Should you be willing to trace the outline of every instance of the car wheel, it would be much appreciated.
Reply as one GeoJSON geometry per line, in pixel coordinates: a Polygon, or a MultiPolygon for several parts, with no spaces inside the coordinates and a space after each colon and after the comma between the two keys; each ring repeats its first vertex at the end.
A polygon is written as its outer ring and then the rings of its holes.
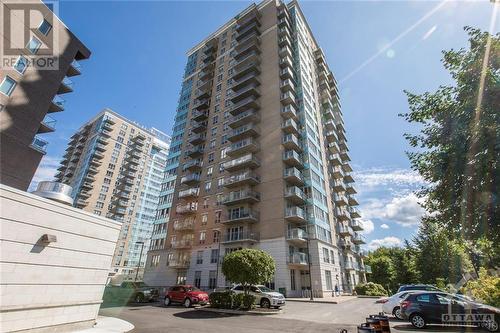
{"type": "Polygon", "coordinates": [[[401,308],[398,306],[394,308],[392,313],[395,317],[396,318],[402,320],[403,318],[401,311],[401,308]]]}
{"type": "Polygon", "coordinates": [[[492,321],[487,321],[483,323],[483,327],[487,329],[488,331],[493,332],[497,332],[499,327],[498,328],[498,323],[494,320],[490,320],[492,321]]]}
{"type": "Polygon", "coordinates": [[[164,301],[164,305],[167,306],[169,306],[171,303],[171,301],[169,297],[165,297],[164,301]]]}
{"type": "Polygon", "coordinates": [[[183,303],[185,308],[190,308],[192,303],[190,299],[188,298],[187,297],[184,301],[184,303],[183,303]]]}
{"type": "Polygon", "coordinates": [[[138,303],[142,303],[144,300],[144,296],[141,294],[137,294],[135,297],[135,302],[138,303]]]}
{"type": "Polygon", "coordinates": [[[269,308],[271,307],[271,303],[270,302],[267,298],[263,298],[261,301],[261,304],[260,304],[262,308],[269,308]]]}
{"type": "Polygon", "coordinates": [[[425,320],[422,315],[418,314],[414,314],[410,316],[410,321],[413,326],[420,329],[425,328],[426,324],[425,320]]]}

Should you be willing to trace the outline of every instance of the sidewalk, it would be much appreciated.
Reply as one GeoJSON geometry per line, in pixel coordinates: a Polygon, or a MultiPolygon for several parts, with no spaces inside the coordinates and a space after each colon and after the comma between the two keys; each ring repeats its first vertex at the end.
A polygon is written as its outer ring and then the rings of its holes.
{"type": "Polygon", "coordinates": [[[124,320],[112,317],[98,316],[96,323],[93,328],[82,330],[76,331],[73,333],[124,333],[130,331],[134,329],[134,325],[124,320]]]}
{"type": "Polygon", "coordinates": [[[357,298],[357,296],[340,296],[334,297],[330,296],[330,297],[317,298],[315,297],[312,301],[308,298],[286,298],[287,303],[288,302],[301,302],[318,303],[335,304],[339,304],[357,298]]]}

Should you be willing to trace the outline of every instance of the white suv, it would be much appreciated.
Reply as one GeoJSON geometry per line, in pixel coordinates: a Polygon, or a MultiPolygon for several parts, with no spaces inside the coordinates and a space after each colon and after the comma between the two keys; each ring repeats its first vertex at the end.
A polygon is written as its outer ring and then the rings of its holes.
{"type": "MultiPolygon", "coordinates": [[[[256,297],[255,303],[260,305],[261,307],[268,308],[273,307],[277,309],[278,308],[285,305],[285,297],[280,293],[272,290],[262,285],[255,286],[250,286],[250,294],[256,297]]],[[[244,293],[244,287],[241,285],[237,285],[230,290],[236,293],[244,293]]]]}

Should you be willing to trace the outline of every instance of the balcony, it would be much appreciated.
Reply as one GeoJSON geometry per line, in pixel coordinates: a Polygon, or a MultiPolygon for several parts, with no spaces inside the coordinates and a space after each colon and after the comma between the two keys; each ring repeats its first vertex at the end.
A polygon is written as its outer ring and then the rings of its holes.
{"type": "Polygon", "coordinates": [[[228,219],[221,222],[227,224],[232,223],[255,223],[259,221],[259,212],[249,209],[244,209],[238,208],[240,209],[229,210],[228,213],[228,219]]]}
{"type": "Polygon", "coordinates": [[[30,146],[32,148],[43,154],[46,154],[46,150],[48,145],[48,142],[42,139],[37,136],[35,136],[30,146]]]}
{"type": "Polygon", "coordinates": [[[353,196],[349,195],[348,195],[348,202],[350,206],[356,206],[360,204],[358,202],[353,196]]]}
{"type": "Polygon", "coordinates": [[[207,122],[205,121],[201,121],[203,122],[194,122],[194,124],[192,124],[192,131],[197,134],[205,132],[207,128],[207,122]]]}
{"type": "Polygon", "coordinates": [[[82,198],[78,198],[75,203],[76,207],[81,208],[82,208],[86,207],[89,203],[88,201],[82,198]]]}
{"type": "Polygon", "coordinates": [[[191,188],[184,190],[179,191],[178,194],[178,198],[190,198],[197,197],[199,194],[199,188],[197,187],[195,188],[191,188]]]}
{"type": "Polygon", "coordinates": [[[254,83],[243,87],[237,91],[235,91],[235,92],[231,98],[231,102],[234,103],[238,103],[238,102],[243,100],[246,98],[251,97],[258,98],[260,95],[259,83],[254,83]]]}
{"type": "Polygon", "coordinates": [[[336,142],[332,142],[327,144],[329,152],[333,154],[338,153],[339,153],[340,149],[337,143],[336,142]]]}
{"type": "Polygon", "coordinates": [[[339,225],[338,227],[338,231],[339,235],[344,236],[342,237],[349,236],[354,236],[354,231],[348,226],[343,225],[339,225]]]}
{"type": "Polygon", "coordinates": [[[202,133],[201,134],[197,134],[192,136],[188,139],[188,142],[193,145],[198,145],[206,141],[206,135],[202,133]]]}
{"type": "Polygon", "coordinates": [[[246,124],[253,123],[254,123],[260,120],[260,115],[254,110],[249,110],[239,114],[231,119],[228,125],[232,128],[234,129],[246,124]]]}
{"type": "Polygon", "coordinates": [[[280,67],[285,68],[289,67],[293,67],[293,60],[289,57],[283,57],[285,58],[280,58],[279,63],[280,67]]]}
{"type": "Polygon", "coordinates": [[[283,36],[278,39],[278,44],[280,47],[289,46],[289,48],[292,44],[290,38],[287,36],[283,36]]]}
{"type": "Polygon", "coordinates": [[[337,180],[333,180],[331,183],[332,190],[336,192],[344,192],[345,190],[345,186],[343,182],[344,181],[337,180]]]}
{"type": "Polygon", "coordinates": [[[347,173],[351,172],[353,171],[352,167],[349,164],[345,163],[347,164],[342,164],[342,169],[347,173]]]}
{"type": "Polygon", "coordinates": [[[183,239],[181,240],[172,241],[171,243],[171,247],[175,249],[188,249],[192,247],[193,241],[190,239],[183,239]]]}
{"type": "MultiPolygon", "coordinates": [[[[353,219],[351,221],[350,219],[350,224],[351,228],[355,231],[360,231],[364,230],[362,223],[360,221],[353,219]]],[[[354,218],[352,215],[354,213],[351,213],[351,217],[354,218]]]]}
{"type": "Polygon", "coordinates": [[[294,74],[292,68],[284,68],[280,70],[280,78],[283,79],[294,79],[294,74]]]}
{"type": "Polygon", "coordinates": [[[202,156],[204,152],[204,150],[201,146],[197,146],[187,150],[186,152],[187,156],[191,157],[192,158],[196,158],[202,156]]]}
{"type": "Polygon", "coordinates": [[[190,185],[198,184],[200,181],[200,174],[194,173],[190,174],[189,174],[182,177],[180,181],[181,184],[190,185]]]}
{"type": "Polygon", "coordinates": [[[307,241],[308,236],[306,231],[300,228],[293,228],[288,230],[286,238],[289,242],[297,244],[299,246],[303,247],[304,243],[308,242],[307,241]]]}
{"type": "Polygon", "coordinates": [[[354,180],[351,174],[345,173],[344,178],[344,182],[347,183],[354,183],[354,180]]]}
{"type": "Polygon", "coordinates": [[[357,231],[352,239],[352,242],[357,245],[364,244],[366,243],[364,235],[363,235],[359,233],[357,231]]]}
{"type": "Polygon", "coordinates": [[[44,119],[40,122],[40,125],[38,129],[37,134],[39,134],[53,132],[55,131],[56,121],[56,120],[51,117],[47,115],[46,115],[44,119]]]}
{"type": "Polygon", "coordinates": [[[336,132],[334,131],[330,131],[326,133],[326,138],[329,143],[334,142],[338,142],[338,138],[336,132]]]}
{"type": "Polygon", "coordinates": [[[287,261],[289,265],[302,267],[307,266],[309,265],[308,256],[306,253],[298,252],[296,253],[294,253],[288,256],[288,260],[287,261]]]}
{"type": "Polygon", "coordinates": [[[336,208],[335,211],[335,215],[337,219],[338,220],[342,222],[343,221],[349,221],[350,217],[350,216],[349,212],[345,209],[336,208]]]}
{"type": "Polygon", "coordinates": [[[75,60],[73,60],[70,64],[67,72],[66,75],[70,77],[80,75],[82,72],[82,68],[80,64],[75,60]]]}
{"type": "Polygon", "coordinates": [[[260,103],[258,102],[258,98],[254,96],[250,96],[242,100],[237,103],[232,105],[229,112],[234,116],[239,114],[249,109],[256,109],[260,108],[260,103]]]}
{"type": "Polygon", "coordinates": [[[235,80],[238,80],[243,77],[250,73],[254,73],[254,75],[260,74],[260,62],[258,58],[256,58],[255,54],[251,54],[246,57],[254,57],[254,61],[248,61],[249,58],[243,59],[238,65],[234,67],[233,72],[233,76],[231,77],[235,80]]]}
{"type": "Polygon", "coordinates": [[[288,91],[289,92],[282,93],[280,99],[281,103],[285,106],[292,105],[295,107],[296,107],[296,103],[295,96],[292,92],[288,91]]]}
{"type": "Polygon", "coordinates": [[[250,45],[260,45],[260,42],[259,33],[254,33],[247,35],[247,37],[243,39],[242,38],[234,48],[235,52],[240,52],[244,50],[250,45]]]}
{"type": "Polygon", "coordinates": [[[89,166],[88,169],[88,173],[91,174],[97,174],[99,170],[97,168],[93,166],[89,166]]]}
{"type": "Polygon", "coordinates": [[[235,232],[231,232],[227,233],[224,235],[224,239],[222,243],[226,244],[228,243],[249,242],[253,243],[254,242],[259,242],[260,238],[260,236],[258,232],[254,232],[245,230],[243,231],[235,232]]]}
{"type": "Polygon", "coordinates": [[[199,76],[200,83],[201,82],[205,82],[210,80],[213,78],[214,74],[212,66],[207,66],[209,65],[205,66],[204,67],[199,76]]]}
{"type": "Polygon", "coordinates": [[[283,92],[287,92],[290,91],[294,93],[295,85],[292,79],[285,79],[287,80],[282,80],[280,84],[280,87],[283,92]]]}
{"type": "Polygon", "coordinates": [[[216,58],[216,54],[213,52],[206,54],[201,57],[201,61],[204,63],[209,63],[213,62],[216,58]]]}
{"type": "Polygon", "coordinates": [[[114,210],[113,208],[113,213],[114,215],[118,215],[122,216],[126,214],[126,209],[124,208],[119,207],[115,206],[114,210]]]}
{"type": "Polygon", "coordinates": [[[189,268],[190,264],[190,261],[186,259],[184,260],[174,260],[176,259],[167,262],[167,266],[176,269],[185,269],[189,268]]]}
{"type": "Polygon", "coordinates": [[[65,100],[60,97],[61,96],[56,95],[52,100],[50,104],[48,109],[48,113],[65,111],[64,110],[65,100]]]}
{"type": "Polygon", "coordinates": [[[304,193],[299,187],[295,186],[290,186],[285,189],[285,198],[291,202],[297,205],[301,205],[305,204],[307,199],[305,194],[304,193]]]}
{"type": "Polygon", "coordinates": [[[199,160],[191,160],[182,165],[182,170],[185,171],[201,171],[203,163],[199,160]]]}
{"type": "Polygon", "coordinates": [[[338,167],[333,167],[332,173],[332,177],[337,180],[341,181],[344,177],[345,174],[341,167],[340,167],[336,166],[338,167]]]}
{"type": "Polygon", "coordinates": [[[258,77],[254,72],[250,72],[250,73],[244,76],[239,78],[238,80],[234,80],[230,86],[231,89],[236,92],[244,88],[248,85],[252,84],[253,85],[260,85],[260,81],[258,77]]]}
{"type": "Polygon", "coordinates": [[[288,150],[283,153],[283,160],[287,165],[300,168],[303,168],[303,164],[302,159],[298,153],[296,151],[292,150],[288,150]]]}
{"type": "Polygon", "coordinates": [[[253,22],[245,26],[240,26],[243,28],[237,33],[236,40],[239,41],[244,40],[246,37],[252,34],[259,34],[260,32],[259,28],[260,26],[260,22],[256,21],[253,22]]]}
{"type": "Polygon", "coordinates": [[[215,52],[217,49],[218,44],[218,40],[215,38],[213,39],[212,39],[206,43],[202,50],[204,54],[209,54],[215,52]]]}
{"type": "Polygon", "coordinates": [[[288,183],[296,185],[301,186],[305,184],[303,177],[301,173],[298,169],[291,167],[293,168],[286,168],[284,171],[284,178],[288,183]]]}
{"type": "Polygon", "coordinates": [[[348,184],[346,186],[346,193],[352,195],[357,193],[357,192],[352,185],[348,184]]]}
{"type": "MultiPolygon", "coordinates": [[[[202,110],[208,109],[208,108],[210,105],[210,98],[204,98],[206,99],[196,100],[196,102],[194,104],[195,109],[199,111],[202,110]]],[[[205,120],[207,118],[203,119],[200,119],[192,118],[197,121],[201,120],[205,120]]]]}
{"type": "Polygon", "coordinates": [[[299,127],[294,119],[290,118],[291,119],[288,119],[283,122],[281,127],[284,132],[291,134],[297,135],[298,136],[300,134],[299,129],[299,127]]]}
{"type": "Polygon", "coordinates": [[[351,161],[351,160],[347,152],[348,151],[342,150],[339,154],[341,159],[343,163],[351,161]]]}
{"type": "Polygon", "coordinates": [[[306,221],[306,215],[303,209],[299,207],[290,207],[285,209],[285,218],[287,221],[301,223],[306,221]]]}
{"type": "Polygon", "coordinates": [[[111,135],[112,130],[107,130],[109,129],[102,128],[100,132],[101,134],[104,138],[108,138],[112,136],[111,135]]]}
{"type": "Polygon", "coordinates": [[[73,92],[74,88],[74,84],[73,83],[69,78],[65,77],[61,82],[61,83],[58,89],[57,94],[61,94],[73,92]]]}
{"type": "Polygon", "coordinates": [[[260,162],[253,154],[250,154],[231,160],[223,164],[223,168],[228,171],[231,171],[245,168],[249,168],[253,169],[258,167],[260,166],[260,162]]]}
{"type": "Polygon", "coordinates": [[[238,44],[238,49],[234,55],[234,59],[239,62],[239,59],[242,59],[252,52],[259,54],[261,53],[260,46],[260,42],[258,38],[257,39],[258,35],[254,33],[254,34],[249,35],[245,40],[245,41],[244,45],[243,43],[238,44]]]}
{"type": "Polygon", "coordinates": [[[344,262],[343,266],[346,271],[352,271],[356,270],[358,266],[354,263],[347,261],[345,262],[344,262]]]}
{"type": "Polygon", "coordinates": [[[246,137],[256,137],[258,136],[260,131],[259,127],[258,127],[253,124],[249,124],[242,126],[232,130],[230,134],[228,135],[227,139],[232,142],[234,142],[242,139],[246,137]]]}
{"type": "Polygon", "coordinates": [[[291,150],[300,151],[298,152],[302,151],[302,148],[300,143],[299,140],[295,134],[287,134],[283,136],[282,141],[283,146],[287,149],[291,150]]]}
{"type": "Polygon", "coordinates": [[[287,105],[289,106],[282,107],[281,110],[281,115],[286,119],[291,119],[298,120],[297,110],[295,106],[291,105],[287,105]]]}
{"type": "Polygon", "coordinates": [[[248,153],[256,153],[259,149],[259,145],[254,138],[248,138],[234,143],[230,146],[227,152],[227,155],[231,156],[235,156],[248,153]]]}
{"type": "Polygon", "coordinates": [[[180,205],[176,206],[176,213],[179,214],[191,214],[196,213],[197,209],[196,205],[192,204],[188,204],[184,205],[180,205]]]}
{"type": "Polygon", "coordinates": [[[333,200],[337,207],[338,206],[346,206],[348,203],[347,197],[345,195],[341,194],[334,193],[333,196],[333,200]]]}
{"type": "MultiPolygon", "coordinates": [[[[128,155],[127,157],[126,155],[126,159],[125,157],[127,163],[138,165],[140,164],[140,159],[137,158],[132,155],[128,155]]],[[[98,151],[95,152],[98,153],[98,151]]]]}
{"type": "Polygon", "coordinates": [[[246,171],[241,173],[233,175],[232,175],[224,179],[224,186],[228,188],[231,188],[246,185],[252,186],[256,185],[261,182],[260,181],[260,177],[256,174],[250,171],[246,171]]]}
{"type": "Polygon", "coordinates": [[[349,238],[343,238],[339,240],[339,246],[344,249],[351,249],[352,245],[352,244],[349,238]]]}
{"type": "Polygon", "coordinates": [[[226,196],[223,202],[223,204],[228,205],[232,205],[244,203],[248,203],[252,204],[260,201],[260,193],[254,191],[248,190],[241,190],[239,191],[231,192],[227,195],[226,196]]]}
{"type": "Polygon", "coordinates": [[[182,221],[177,220],[173,222],[173,230],[178,231],[189,231],[194,230],[195,224],[195,219],[186,219],[182,221]]]}

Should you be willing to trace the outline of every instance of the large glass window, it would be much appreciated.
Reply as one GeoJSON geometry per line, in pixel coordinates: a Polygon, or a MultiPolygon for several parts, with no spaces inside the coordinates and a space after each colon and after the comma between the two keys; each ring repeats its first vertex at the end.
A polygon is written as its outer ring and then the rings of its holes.
{"type": "Polygon", "coordinates": [[[11,95],[17,84],[17,83],[15,80],[8,76],[6,76],[0,85],[0,92],[8,96],[12,96],[11,95]]]}
{"type": "Polygon", "coordinates": [[[48,35],[49,33],[52,29],[52,26],[45,18],[41,23],[38,29],[43,35],[48,35]]]}
{"type": "Polygon", "coordinates": [[[13,67],[15,70],[21,74],[24,74],[28,66],[28,60],[27,58],[23,56],[19,56],[19,57],[13,67]]]}
{"type": "Polygon", "coordinates": [[[28,43],[26,47],[32,54],[36,54],[41,46],[42,44],[40,40],[33,36],[28,43]]]}

